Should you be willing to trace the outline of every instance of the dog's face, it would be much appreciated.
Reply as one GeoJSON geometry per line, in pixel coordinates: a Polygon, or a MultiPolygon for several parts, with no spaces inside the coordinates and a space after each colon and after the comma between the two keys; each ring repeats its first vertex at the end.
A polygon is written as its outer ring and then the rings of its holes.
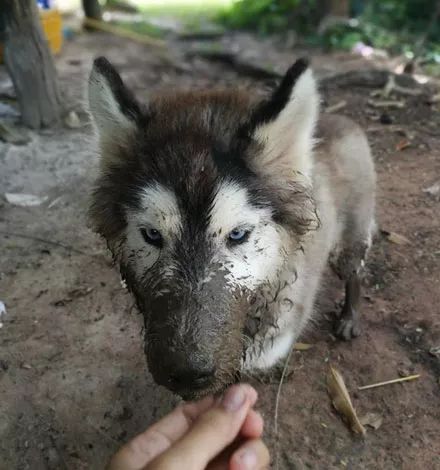
{"type": "Polygon", "coordinates": [[[186,399],[220,391],[237,378],[245,348],[247,319],[266,302],[262,297],[270,292],[292,251],[300,248],[302,238],[316,221],[308,183],[310,156],[318,100],[312,75],[302,60],[293,65],[277,90],[264,101],[255,103],[243,92],[188,92],[154,98],[145,108],[141,107],[124,85],[116,71],[105,59],[96,59],[89,83],[90,108],[100,138],[101,172],[93,196],[91,212],[96,230],[105,237],[145,319],[145,349],[150,370],[155,380],[186,399]]]}

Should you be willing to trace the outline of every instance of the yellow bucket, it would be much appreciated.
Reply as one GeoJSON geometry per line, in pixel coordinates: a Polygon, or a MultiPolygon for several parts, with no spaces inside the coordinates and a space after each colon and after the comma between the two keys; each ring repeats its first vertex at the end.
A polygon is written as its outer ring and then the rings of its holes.
{"type": "MultiPolygon", "coordinates": [[[[58,10],[54,9],[48,10],[39,10],[39,14],[41,23],[47,40],[49,44],[51,50],[53,54],[57,54],[61,50],[62,44],[62,21],[61,16],[58,10]]],[[[0,42],[0,63],[3,58],[3,47],[0,42]]]]}

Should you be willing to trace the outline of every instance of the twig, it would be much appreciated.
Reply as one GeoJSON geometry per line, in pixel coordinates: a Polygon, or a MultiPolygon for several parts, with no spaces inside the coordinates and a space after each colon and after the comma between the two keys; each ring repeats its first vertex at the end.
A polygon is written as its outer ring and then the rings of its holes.
{"type": "Polygon", "coordinates": [[[279,462],[278,441],[279,443],[278,434],[278,423],[279,403],[281,394],[281,390],[291,357],[293,350],[294,352],[295,342],[290,349],[289,353],[286,359],[285,363],[280,380],[277,391],[275,406],[274,419],[274,428],[276,447],[275,462],[275,466],[277,470],[279,467],[279,462]]]}
{"type": "Polygon", "coordinates": [[[26,239],[31,240],[49,245],[59,247],[72,252],[86,256],[95,256],[92,254],[86,253],[71,246],[65,245],[59,242],[45,239],[38,237],[19,233],[11,232],[4,231],[0,230],[0,234],[9,237],[14,237],[26,239]]]}
{"type": "Polygon", "coordinates": [[[347,103],[345,100],[343,100],[339,102],[326,108],[325,107],[325,112],[328,113],[333,113],[338,111],[346,107],[347,103]]]}
{"type": "Polygon", "coordinates": [[[400,109],[404,108],[405,104],[405,102],[404,101],[392,100],[382,100],[380,101],[368,100],[367,103],[370,106],[376,108],[383,108],[387,107],[400,108],[400,109]]]}
{"type": "Polygon", "coordinates": [[[150,36],[129,31],[123,28],[108,24],[102,21],[99,21],[88,18],[84,18],[84,24],[104,32],[139,43],[146,46],[151,46],[156,48],[155,55],[162,63],[164,65],[171,67],[180,72],[188,72],[188,69],[181,65],[176,63],[170,55],[166,41],[154,38],[150,36]]]}
{"type": "Polygon", "coordinates": [[[384,88],[379,90],[376,90],[370,93],[370,97],[375,97],[380,96],[384,98],[388,98],[392,92],[401,93],[399,94],[414,96],[418,96],[422,94],[422,90],[419,88],[412,88],[401,86],[396,84],[395,77],[394,75],[390,75],[386,84],[384,88]]]}
{"type": "Polygon", "coordinates": [[[365,390],[369,389],[383,386],[391,384],[404,382],[409,381],[411,381],[419,378],[421,374],[416,374],[414,375],[408,376],[395,379],[386,381],[358,387],[358,390],[365,390]]]}

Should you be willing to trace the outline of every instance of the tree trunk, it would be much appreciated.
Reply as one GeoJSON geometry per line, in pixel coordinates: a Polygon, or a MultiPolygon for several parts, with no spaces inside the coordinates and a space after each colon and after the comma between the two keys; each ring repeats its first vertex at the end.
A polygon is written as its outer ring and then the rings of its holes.
{"type": "Polygon", "coordinates": [[[97,20],[102,20],[102,12],[101,7],[98,0],[82,0],[83,7],[85,16],[92,19],[97,20]]]}
{"type": "Polygon", "coordinates": [[[330,15],[344,18],[348,18],[350,14],[350,1],[348,0],[331,0],[330,2],[329,9],[329,13],[330,15]]]}
{"type": "Polygon", "coordinates": [[[58,122],[60,117],[60,96],[56,72],[53,60],[39,20],[37,7],[35,0],[3,0],[0,9],[0,23],[4,28],[4,58],[7,69],[13,81],[22,117],[22,121],[26,126],[36,129],[50,126],[58,122]]]}

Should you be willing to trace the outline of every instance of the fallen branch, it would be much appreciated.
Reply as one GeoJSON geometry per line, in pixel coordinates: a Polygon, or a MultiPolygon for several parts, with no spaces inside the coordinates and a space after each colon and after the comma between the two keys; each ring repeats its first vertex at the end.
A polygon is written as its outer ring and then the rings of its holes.
{"type": "Polygon", "coordinates": [[[354,86],[372,88],[384,88],[388,82],[390,76],[393,76],[395,81],[396,85],[411,88],[415,88],[420,86],[417,81],[408,75],[402,75],[396,74],[387,70],[382,70],[371,69],[367,70],[353,70],[345,72],[338,72],[321,79],[320,82],[323,86],[334,85],[342,87],[354,86]]]}
{"type": "Polygon", "coordinates": [[[412,96],[418,96],[422,94],[422,90],[418,88],[411,88],[398,85],[396,83],[395,75],[390,75],[387,82],[385,86],[382,90],[376,90],[370,93],[370,96],[374,97],[378,96],[382,96],[384,98],[388,98],[392,92],[400,93],[400,94],[412,96]]]}
{"type": "Polygon", "coordinates": [[[94,256],[94,255],[84,252],[75,248],[71,246],[65,245],[59,242],[50,240],[34,236],[18,233],[4,231],[0,230],[0,234],[9,237],[13,237],[31,240],[53,246],[65,249],[65,250],[73,252],[81,255],[88,256],[94,256]]]}
{"type": "Polygon", "coordinates": [[[162,40],[143,34],[136,33],[117,26],[111,25],[102,21],[97,20],[85,17],[84,20],[84,25],[92,28],[98,30],[105,32],[137,42],[146,45],[162,48],[166,47],[166,42],[162,40]]]}
{"type": "Polygon", "coordinates": [[[178,39],[185,41],[209,41],[213,40],[218,39],[225,35],[225,31],[198,31],[194,32],[184,32],[177,35],[178,39]]]}
{"type": "Polygon", "coordinates": [[[275,71],[246,62],[241,59],[236,55],[232,53],[224,51],[200,50],[188,52],[186,56],[190,58],[197,57],[213,62],[218,62],[228,66],[238,73],[257,80],[270,80],[282,78],[282,75],[275,71]]]}
{"type": "Polygon", "coordinates": [[[84,24],[92,27],[96,29],[116,36],[136,42],[142,45],[156,47],[155,55],[162,63],[164,65],[171,67],[180,72],[187,72],[188,69],[176,63],[170,55],[166,41],[160,40],[147,35],[133,32],[101,21],[93,20],[89,18],[84,18],[84,24]]]}
{"type": "Polygon", "coordinates": [[[418,379],[420,376],[420,374],[416,374],[414,375],[408,376],[395,379],[377,383],[372,384],[359,387],[358,388],[359,391],[364,390],[375,388],[391,384],[399,383],[418,379]]]}
{"type": "Polygon", "coordinates": [[[327,107],[324,111],[327,113],[333,113],[339,111],[345,107],[346,107],[347,103],[345,100],[343,100],[333,105],[327,107]]]}
{"type": "Polygon", "coordinates": [[[405,107],[405,103],[404,101],[392,100],[377,100],[379,101],[372,100],[368,100],[367,103],[370,106],[376,108],[397,108],[401,109],[405,107]]]}

